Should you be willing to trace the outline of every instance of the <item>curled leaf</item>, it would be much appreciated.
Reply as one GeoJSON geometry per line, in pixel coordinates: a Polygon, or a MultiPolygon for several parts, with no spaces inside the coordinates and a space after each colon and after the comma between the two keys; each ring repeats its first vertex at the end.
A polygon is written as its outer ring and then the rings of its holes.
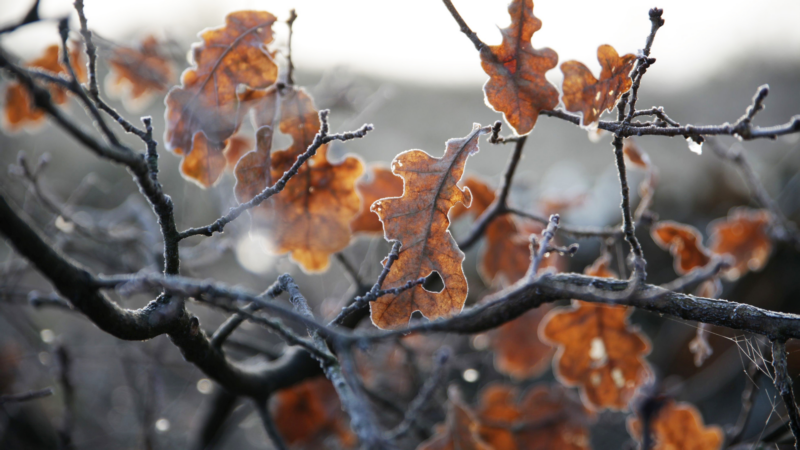
{"type": "Polygon", "coordinates": [[[735,280],[749,271],[759,271],[765,266],[772,249],[772,244],[768,231],[772,217],[768,210],[761,209],[736,208],[730,211],[727,218],[714,221],[709,226],[711,236],[709,247],[712,252],[721,255],[731,255],[734,259],[734,265],[724,272],[725,277],[731,280],[735,280]]]}
{"type": "MultiPolygon", "coordinates": [[[[44,112],[34,106],[27,90],[20,83],[13,82],[8,84],[6,89],[4,111],[4,126],[7,131],[14,132],[26,127],[34,127],[44,121],[44,112]]],[[[23,66],[49,72],[54,75],[68,75],[68,69],[62,64],[60,56],[60,46],[55,44],[47,47],[42,56],[27,62],[23,66]]],[[[70,61],[80,82],[86,82],[86,65],[83,58],[82,46],[75,42],[71,42],[69,51],[70,61]]],[[[53,83],[47,86],[54,104],[64,104],[67,100],[67,90],[53,83]]]]}
{"type": "MultiPolygon", "coordinates": [[[[200,33],[201,43],[194,46],[192,51],[194,66],[184,71],[181,78],[181,86],[171,89],[165,101],[167,108],[165,114],[167,124],[165,139],[166,147],[179,155],[189,156],[194,150],[196,132],[204,132],[208,144],[206,149],[217,153],[226,147],[222,143],[232,136],[238,129],[246,110],[240,107],[237,94],[240,84],[256,89],[264,89],[274,84],[278,71],[271,54],[265,46],[273,40],[272,25],[277,18],[268,12],[250,11],[239,11],[227,15],[225,26],[206,30],[200,33]]],[[[202,165],[208,172],[182,173],[205,188],[214,183],[222,172],[217,166],[220,160],[224,170],[224,159],[208,155],[209,163],[202,165]]]]}
{"type": "Polygon", "coordinates": [[[440,427],[435,435],[418,446],[416,450],[492,450],[495,449],[482,440],[478,433],[478,424],[473,413],[467,404],[465,404],[454,385],[448,390],[449,404],[444,427],[440,427]]]}
{"type": "Polygon", "coordinates": [[[398,197],[403,194],[403,180],[392,173],[391,170],[380,165],[375,165],[370,168],[371,175],[369,179],[362,178],[356,184],[356,188],[361,198],[361,210],[351,223],[352,232],[379,233],[383,231],[383,227],[377,214],[370,210],[370,205],[381,198],[398,197]]]}
{"type": "MultiPolygon", "coordinates": [[[[718,450],[722,446],[724,435],[720,427],[714,426],[705,426],[701,414],[693,405],[686,403],[678,403],[670,401],[660,409],[652,420],[651,427],[655,443],[653,450],[669,450],[674,449],[697,450],[718,450]]],[[[628,418],[627,427],[630,434],[638,441],[642,442],[642,425],[639,418],[632,416],[628,418]]]]}
{"type": "Polygon", "coordinates": [[[536,50],[531,43],[531,36],[542,27],[541,21],[533,15],[533,0],[513,0],[508,8],[512,24],[507,28],[500,30],[503,36],[502,45],[482,47],[480,54],[482,67],[490,78],[484,86],[485,102],[497,112],[502,112],[507,123],[520,135],[528,134],[534,127],[540,111],[554,109],[558,103],[558,90],[546,80],[545,73],[557,66],[558,58],[556,52],[548,48],[536,50]]]}
{"type": "MultiPolygon", "coordinates": [[[[540,330],[541,339],[558,347],[553,361],[554,371],[558,380],[566,386],[580,386],[585,405],[598,409],[606,408],[624,410],[636,391],[649,377],[649,367],[643,358],[650,350],[649,340],[638,329],[629,323],[628,318],[632,310],[623,306],[610,306],[573,300],[572,306],[554,309],[544,320],[540,330]]],[[[608,259],[602,256],[594,265],[586,270],[587,275],[605,277],[613,274],[608,268],[608,259]]]]}
{"type": "Polygon", "coordinates": [[[674,258],[674,266],[676,273],[683,275],[695,268],[703,267],[710,262],[711,258],[708,251],[702,244],[702,237],[697,229],[691,226],[671,221],[660,221],[651,228],[651,235],[654,241],[663,249],[669,249],[674,258]]]}
{"type": "Polygon", "coordinates": [[[598,49],[598,60],[602,68],[600,79],[596,79],[585,65],[578,61],[571,60],[561,64],[561,69],[564,75],[562,89],[565,108],[569,111],[582,113],[581,126],[588,126],[597,122],[604,111],[614,108],[622,94],[628,91],[632,85],[632,81],[629,75],[636,60],[636,56],[632,54],[627,54],[621,57],[611,45],[601,45],[598,49]]]}
{"type": "MultiPolygon", "coordinates": [[[[323,271],[328,267],[330,255],[348,246],[351,236],[350,223],[359,210],[360,202],[354,184],[364,171],[360,159],[350,156],[344,158],[340,163],[332,164],[327,160],[327,145],[322,145],[309,161],[300,167],[297,175],[290,179],[282,192],[252,210],[257,225],[266,228],[272,244],[270,250],[278,254],[290,252],[292,258],[305,270],[311,272],[323,271]]],[[[235,171],[237,179],[236,193],[240,202],[248,201],[285,173],[313,142],[320,126],[319,115],[310,96],[301,88],[287,87],[279,97],[280,131],[292,137],[292,144],[288,149],[271,153],[266,146],[259,146],[258,150],[245,155],[235,171]],[[267,165],[271,166],[270,170],[271,178],[265,176],[267,165]]]]}
{"type": "Polygon", "coordinates": [[[153,96],[167,91],[175,76],[174,66],[170,58],[160,52],[160,43],[151,35],[145,38],[137,48],[121,46],[114,46],[107,60],[111,70],[106,80],[107,92],[118,96],[122,96],[128,107],[135,109],[141,109],[153,96]]]}
{"type": "Polygon", "coordinates": [[[315,377],[286,389],[280,390],[274,395],[270,405],[270,409],[277,428],[286,443],[291,445],[296,444],[306,445],[310,448],[319,448],[325,438],[332,434],[336,436],[340,444],[346,448],[353,448],[356,443],[356,437],[350,429],[347,421],[341,411],[341,405],[337,394],[331,382],[323,377],[315,377]]]}
{"type": "Polygon", "coordinates": [[[472,197],[469,189],[462,190],[457,185],[463,173],[467,158],[478,151],[478,137],[489,130],[477,125],[467,137],[447,140],[445,154],[440,158],[433,157],[420,150],[411,150],[398,154],[392,163],[392,172],[404,179],[403,197],[382,199],[373,203],[371,210],[377,213],[382,221],[386,240],[402,242],[402,248],[384,283],[384,288],[397,288],[437,271],[444,283],[444,289],[440,292],[432,292],[419,285],[396,295],[386,295],[370,303],[372,322],[380,328],[396,328],[406,324],[414,311],[418,310],[431,320],[460,312],[466,300],[468,288],[462,265],[464,256],[450,233],[448,213],[453,206],[460,202],[469,206],[472,197]]]}
{"type": "Polygon", "coordinates": [[[594,417],[593,413],[585,408],[571,393],[559,385],[539,385],[532,388],[520,400],[518,391],[515,387],[503,384],[489,384],[482,390],[477,411],[481,437],[495,449],[512,450],[537,450],[556,449],[579,450],[590,448],[589,426],[594,417]]]}

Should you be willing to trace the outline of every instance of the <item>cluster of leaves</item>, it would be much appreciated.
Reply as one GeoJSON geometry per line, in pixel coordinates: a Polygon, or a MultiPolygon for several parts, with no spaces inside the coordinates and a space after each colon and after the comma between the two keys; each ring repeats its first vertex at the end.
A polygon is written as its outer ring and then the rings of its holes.
{"type": "MultiPolygon", "coordinates": [[[[498,192],[476,176],[462,179],[469,156],[478,152],[479,138],[492,130],[476,124],[467,136],[448,140],[441,158],[416,149],[402,152],[388,165],[374,164],[365,172],[361,159],[348,155],[336,164],[327,159],[328,146],[322,143],[277,195],[250,209],[254,226],[268,230],[271,252],[287,254],[308,273],[327,270],[331,256],[349,245],[354,234],[382,234],[387,241],[401,243],[399,254],[382,262],[389,269],[380,287],[388,292],[370,301],[372,324],[383,329],[404,328],[417,310],[430,320],[453,316],[463,309],[469,289],[463,266],[465,256],[450,232],[451,220],[480,217],[498,201],[498,192]],[[445,287],[436,293],[427,289],[422,281],[437,272],[445,287]]],[[[644,358],[651,351],[648,338],[628,321],[632,308],[575,301],[570,306],[532,310],[487,333],[497,370],[520,382],[540,375],[551,364],[559,384],[534,386],[522,396],[512,384],[485,385],[474,409],[451,388],[446,422],[420,449],[470,448],[481,449],[590,448],[588,427],[599,410],[626,410],[641,387],[651,381],[652,371],[644,358]],[[567,388],[578,387],[580,398],[567,388]]],[[[213,186],[228,169],[236,177],[235,196],[240,203],[248,203],[292,170],[299,158],[316,143],[321,122],[312,97],[277,65],[278,51],[272,47],[275,16],[267,12],[241,11],[227,15],[224,26],[204,31],[192,50],[192,64],[166,96],[166,147],[182,158],[181,175],[205,188],[213,186]],[[273,152],[273,143],[278,131],[292,139],[288,148],[273,152]],[[248,118],[254,131],[252,139],[245,132],[248,118]]],[[[554,109],[559,103],[559,90],[545,79],[545,73],[558,65],[558,55],[552,49],[534,49],[530,40],[542,23],[533,14],[533,0],[514,0],[509,7],[512,25],[502,30],[503,43],[479,48],[482,67],[490,77],[484,88],[487,103],[502,115],[519,137],[531,132],[541,111],[554,109]]],[[[669,221],[657,222],[650,231],[654,241],[674,256],[676,274],[685,275],[724,257],[730,262],[720,275],[730,280],[763,268],[771,251],[770,227],[774,219],[767,210],[738,209],[711,224],[708,248],[696,227],[669,221]]],[[[288,444],[316,445],[331,434],[346,448],[355,446],[355,437],[337,413],[340,402],[329,380],[315,378],[280,392],[271,402],[277,428],[288,444]]],[[[561,63],[564,78],[560,99],[566,110],[581,114],[581,125],[592,129],[632,86],[631,71],[638,58],[602,44],[597,51],[602,70],[599,80],[578,60],[561,63]]],[[[545,230],[541,222],[504,212],[487,225],[478,271],[486,284],[501,289],[538,273],[527,273],[538,244],[530,239],[545,230]]],[[[127,100],[134,103],[168,90],[175,69],[154,38],[148,36],[139,47],[110,47],[110,86],[122,86],[127,100]]],[[[669,403],[654,416],[651,426],[659,448],[720,447],[721,430],[705,426],[693,406],[669,403]]],[[[13,83],[6,90],[5,118],[8,130],[39,123],[44,114],[33,107],[24,87],[13,83]]],[[[657,184],[658,171],[630,138],[623,149],[629,165],[644,171],[639,216],[647,209],[657,184]]],[[[66,71],[56,45],[26,65],[58,76],[66,71]]],[[[611,259],[605,252],[584,273],[597,278],[618,278],[609,267],[611,259]]],[[[565,256],[557,251],[546,251],[539,273],[566,270],[565,256]]],[[[719,278],[713,278],[697,288],[700,296],[719,296],[719,278]]],[[[70,58],[82,79],[86,74],[78,44],[70,58]]],[[[66,92],[54,83],[49,90],[57,105],[66,102],[66,92]]],[[[641,438],[640,420],[632,416],[628,426],[633,437],[641,438]]],[[[711,349],[701,338],[692,350],[707,356],[711,349]]],[[[540,209],[552,214],[571,205],[551,204],[540,209]]]]}

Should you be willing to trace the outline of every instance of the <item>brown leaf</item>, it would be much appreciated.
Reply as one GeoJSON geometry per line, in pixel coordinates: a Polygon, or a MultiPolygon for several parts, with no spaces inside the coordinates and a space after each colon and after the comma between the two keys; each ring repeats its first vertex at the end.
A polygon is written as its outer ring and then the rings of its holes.
{"type": "MultiPolygon", "coordinates": [[[[27,90],[16,82],[8,83],[6,90],[4,110],[4,126],[7,131],[14,132],[26,127],[34,127],[44,121],[44,112],[34,106],[27,90]]],[[[47,47],[42,56],[25,63],[24,67],[39,69],[57,75],[63,74],[68,76],[68,70],[61,62],[59,45],[54,44],[47,47]]],[[[83,57],[82,46],[73,40],[70,44],[70,61],[80,82],[86,82],[86,67],[83,57]]],[[[48,87],[53,103],[58,104],[64,104],[67,100],[67,91],[61,87],[50,83],[48,87]]]]}
{"type": "MultiPolygon", "coordinates": [[[[554,371],[558,380],[566,386],[580,386],[583,399],[587,406],[598,409],[607,408],[625,410],[636,389],[649,379],[649,367],[642,357],[650,352],[650,343],[637,327],[630,325],[628,318],[632,310],[623,306],[610,306],[573,300],[572,306],[554,309],[544,320],[539,332],[542,340],[558,346],[556,355],[553,361],[554,371]]],[[[593,276],[613,275],[608,268],[608,258],[602,257],[585,272],[593,276]]]]}
{"type": "Polygon", "coordinates": [[[320,448],[323,439],[332,434],[336,435],[340,443],[347,448],[353,447],[356,442],[355,436],[350,429],[342,409],[337,393],[329,380],[323,377],[315,377],[286,389],[281,390],[271,399],[270,409],[277,429],[287,444],[307,445],[311,448],[320,448]]]}
{"type": "Polygon", "coordinates": [[[398,197],[402,196],[403,192],[403,179],[394,175],[389,168],[386,168],[381,165],[374,165],[370,168],[371,176],[369,179],[362,178],[356,184],[356,188],[361,198],[361,208],[359,214],[355,217],[351,223],[351,230],[354,232],[373,233],[382,233],[383,227],[377,214],[370,210],[370,206],[376,201],[383,198],[398,197]]]}
{"type": "Polygon", "coordinates": [[[240,158],[238,163],[235,168],[236,184],[234,188],[234,192],[238,201],[243,202],[248,201],[257,195],[267,187],[272,186],[271,169],[271,149],[273,134],[272,127],[264,125],[256,131],[256,146],[255,150],[246,154],[240,158]]]}
{"type": "MultiPolygon", "coordinates": [[[[696,336],[690,341],[689,346],[690,351],[694,356],[694,362],[696,367],[700,367],[713,353],[713,349],[708,341],[708,337],[710,325],[705,323],[699,323],[696,332],[696,336]]],[[[713,279],[704,281],[695,291],[695,295],[706,298],[718,298],[722,291],[722,285],[718,277],[713,279]]]]}
{"type": "Polygon", "coordinates": [[[531,44],[531,36],[541,28],[541,21],[533,15],[533,0],[513,0],[508,9],[511,19],[511,25],[507,28],[500,30],[503,36],[503,44],[496,46],[485,46],[480,53],[482,67],[490,78],[484,86],[486,102],[495,111],[502,112],[508,124],[520,135],[528,134],[533,128],[541,110],[551,110],[558,105],[558,90],[546,80],[545,73],[557,66],[558,58],[556,52],[548,48],[536,50],[531,44]]]}
{"type": "Polygon", "coordinates": [[[449,404],[445,426],[440,428],[435,435],[418,446],[416,450],[494,450],[494,448],[483,441],[478,434],[478,424],[475,419],[474,414],[463,401],[454,385],[448,390],[449,404]]]}
{"type": "Polygon", "coordinates": [[[623,153],[628,163],[641,169],[646,170],[651,169],[651,162],[648,155],[640,149],[635,140],[631,136],[623,141],[623,153]]]}
{"type": "Polygon", "coordinates": [[[449,230],[448,212],[458,201],[468,206],[471,201],[470,189],[461,190],[457,185],[463,173],[467,157],[478,152],[478,137],[487,131],[476,126],[466,138],[447,140],[445,154],[440,158],[435,158],[420,150],[411,150],[398,154],[392,162],[392,172],[404,179],[404,192],[402,197],[377,200],[370,209],[379,215],[384,227],[384,235],[387,241],[401,241],[402,249],[384,283],[384,288],[395,288],[435,272],[439,274],[444,283],[444,289],[439,293],[427,291],[420,284],[397,295],[386,295],[370,303],[372,322],[380,328],[396,328],[406,324],[415,310],[432,320],[460,312],[466,300],[468,288],[462,265],[464,254],[458,247],[449,230]]]}
{"type": "MultiPolygon", "coordinates": [[[[674,449],[687,450],[716,450],[721,448],[724,436],[720,426],[705,426],[701,415],[695,407],[687,403],[677,403],[671,401],[660,409],[652,422],[651,427],[655,443],[653,450],[670,450],[674,449]]],[[[641,422],[637,417],[631,416],[627,422],[628,431],[638,442],[642,440],[641,422]]]]}
{"type": "Polygon", "coordinates": [[[598,49],[598,60],[602,68],[600,79],[596,79],[585,65],[577,61],[567,61],[561,64],[561,69],[564,75],[562,88],[563,92],[562,98],[565,108],[569,111],[582,113],[581,126],[587,126],[597,122],[603,111],[613,109],[621,96],[631,88],[632,81],[629,75],[636,60],[636,56],[632,54],[627,54],[621,57],[611,45],[601,45],[598,49]]]}
{"type": "Polygon", "coordinates": [[[651,228],[651,235],[654,241],[663,249],[669,249],[674,258],[674,266],[676,273],[683,275],[695,268],[702,267],[709,263],[711,259],[708,251],[702,244],[702,237],[698,230],[691,226],[671,221],[660,221],[651,228]]]}
{"type": "MultiPolygon", "coordinates": [[[[271,54],[265,47],[273,38],[271,26],[277,18],[268,12],[250,11],[237,11],[226,16],[226,26],[205,30],[200,35],[203,42],[193,47],[193,67],[184,71],[181,78],[181,86],[171,89],[165,101],[167,108],[165,114],[167,125],[165,136],[166,147],[177,154],[187,156],[193,153],[194,135],[201,130],[212,145],[208,146],[218,153],[225,147],[221,144],[236,132],[246,112],[246,108],[240,108],[237,93],[240,84],[256,89],[264,89],[274,84],[278,71],[271,54]]],[[[216,181],[223,170],[205,163],[208,172],[183,173],[185,176],[204,187],[208,187],[216,181]]],[[[207,157],[216,164],[221,160],[224,169],[224,158],[207,157]]]]}
{"type": "Polygon", "coordinates": [[[242,156],[253,150],[253,141],[240,133],[233,136],[226,141],[226,145],[223,151],[223,155],[226,161],[226,171],[234,168],[242,156]]]}
{"type": "Polygon", "coordinates": [[[709,248],[714,253],[722,255],[728,254],[734,258],[734,265],[724,272],[725,277],[731,280],[735,280],[749,271],[759,271],[765,266],[772,249],[772,244],[768,230],[772,217],[768,210],[761,209],[735,208],[730,211],[727,218],[717,220],[709,224],[710,236],[709,248]]]}
{"type": "Polygon", "coordinates": [[[587,409],[565,389],[559,385],[545,386],[541,385],[531,388],[519,402],[517,387],[501,384],[491,384],[482,389],[477,414],[480,425],[480,436],[495,449],[512,450],[537,450],[556,449],[579,450],[590,448],[588,425],[595,418],[592,412],[587,409]]]}
{"type": "MultiPolygon", "coordinates": [[[[331,164],[327,158],[327,145],[323,145],[317,151],[316,155],[300,168],[297,175],[290,179],[282,192],[252,210],[257,224],[266,228],[272,242],[271,251],[280,254],[291,252],[291,256],[305,271],[316,272],[327,269],[330,255],[348,246],[351,236],[350,223],[359,210],[360,201],[355,189],[355,183],[364,170],[359,158],[348,156],[337,164],[331,164]]],[[[311,144],[320,127],[319,115],[310,96],[303,89],[288,87],[280,96],[280,131],[292,137],[292,145],[287,149],[271,154],[271,180],[261,175],[270,159],[269,148],[259,146],[259,150],[245,155],[235,171],[237,179],[236,191],[239,202],[248,201],[274,180],[279,179],[311,144]]]]}
{"type": "Polygon", "coordinates": [[[542,320],[551,308],[547,306],[541,306],[527,312],[519,317],[502,325],[489,333],[490,345],[494,351],[494,365],[497,371],[518,380],[528,379],[541,374],[546,370],[553,354],[553,348],[540,340],[536,330],[538,330],[542,320]]]}
{"type": "Polygon", "coordinates": [[[175,77],[175,68],[170,58],[159,51],[160,43],[151,35],[145,38],[137,48],[121,46],[114,46],[107,60],[110,66],[110,70],[107,81],[107,91],[123,97],[126,105],[131,104],[134,109],[144,106],[155,94],[166,92],[175,77]]]}

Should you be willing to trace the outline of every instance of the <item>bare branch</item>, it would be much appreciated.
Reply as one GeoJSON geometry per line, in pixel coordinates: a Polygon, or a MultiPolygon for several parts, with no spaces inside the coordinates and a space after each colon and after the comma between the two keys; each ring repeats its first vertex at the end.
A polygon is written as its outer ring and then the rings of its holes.
{"type": "Polygon", "coordinates": [[[460,15],[450,0],[442,0],[447,8],[460,27],[460,29],[470,40],[478,51],[481,51],[486,45],[478,38],[477,34],[472,31],[460,15]]]}
{"type": "Polygon", "coordinates": [[[772,364],[775,372],[774,383],[786,407],[790,428],[795,439],[795,449],[800,449],[800,417],[794,395],[792,385],[792,380],[788,372],[786,355],[785,340],[781,339],[774,339],[772,345],[772,351],[773,355],[772,364]]]}
{"type": "Polygon", "coordinates": [[[19,403],[34,400],[45,397],[51,396],[54,394],[54,390],[49,387],[40,390],[25,392],[26,393],[4,395],[0,396],[0,405],[8,403],[19,403]]]}

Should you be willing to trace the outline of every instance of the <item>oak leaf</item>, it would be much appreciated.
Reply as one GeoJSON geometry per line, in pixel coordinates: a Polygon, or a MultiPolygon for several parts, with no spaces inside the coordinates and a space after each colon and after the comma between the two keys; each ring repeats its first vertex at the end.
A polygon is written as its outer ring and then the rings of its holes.
{"type": "MultiPolygon", "coordinates": [[[[517,220],[509,213],[495,218],[489,224],[484,233],[486,239],[481,254],[478,269],[480,275],[486,284],[497,286],[507,286],[521,279],[525,274],[530,263],[530,234],[540,234],[543,229],[542,225],[531,221],[517,220]]],[[[457,219],[468,214],[476,218],[480,216],[495,200],[495,192],[488,184],[476,177],[467,177],[461,185],[470,189],[473,199],[472,203],[468,208],[458,203],[451,211],[450,218],[457,219]]],[[[539,270],[551,267],[558,267],[562,264],[559,255],[551,254],[545,258],[539,270]]]]}
{"type": "Polygon", "coordinates": [[[539,450],[554,449],[581,450],[590,448],[589,432],[588,428],[595,415],[583,406],[568,390],[557,384],[548,386],[540,385],[530,388],[521,400],[517,388],[509,385],[501,384],[489,384],[482,390],[476,413],[480,424],[479,432],[481,437],[495,449],[512,450],[539,450]]]}
{"type": "MultiPolygon", "coordinates": [[[[673,449],[690,450],[716,450],[721,448],[723,441],[724,435],[720,427],[714,426],[705,426],[701,415],[695,407],[687,403],[678,403],[670,401],[660,409],[652,421],[651,428],[655,443],[653,450],[669,450],[673,449]]],[[[627,422],[628,431],[638,442],[642,440],[642,427],[640,419],[631,415],[627,422]]]]}
{"type": "MultiPolygon", "coordinates": [[[[583,399],[587,406],[597,409],[609,408],[621,410],[626,409],[637,388],[649,379],[650,369],[643,357],[651,351],[649,341],[638,329],[629,323],[628,318],[632,310],[623,306],[611,306],[574,300],[570,307],[556,308],[545,318],[540,329],[541,340],[558,346],[553,360],[554,372],[561,383],[568,386],[580,386],[583,399]]],[[[614,275],[608,267],[609,259],[603,255],[595,264],[586,270],[587,276],[610,277],[614,275]]]]}
{"type": "MultiPolygon", "coordinates": [[[[34,106],[27,90],[20,83],[12,82],[6,88],[4,111],[4,126],[8,131],[13,132],[26,127],[34,127],[44,121],[44,112],[34,106]]],[[[68,69],[62,64],[60,56],[61,47],[55,44],[47,47],[44,51],[43,55],[24,64],[25,67],[46,71],[56,75],[68,75],[68,69]]],[[[86,82],[86,65],[83,58],[82,45],[72,41],[69,50],[70,62],[80,82],[86,82]]],[[[52,102],[59,105],[67,102],[67,91],[63,88],[54,84],[48,84],[47,87],[50,93],[52,102]]]]}
{"type": "Polygon", "coordinates": [[[629,75],[636,60],[636,56],[632,54],[627,54],[621,57],[611,45],[602,45],[597,49],[598,59],[602,68],[600,79],[596,79],[585,65],[580,62],[572,60],[561,63],[561,71],[565,74],[562,87],[563,95],[562,99],[566,109],[573,112],[578,112],[582,113],[581,126],[588,126],[597,122],[604,111],[614,108],[622,94],[628,91],[632,85],[632,81],[629,75]]]}
{"type": "Polygon", "coordinates": [[[376,201],[383,198],[396,197],[402,196],[403,192],[403,180],[392,173],[390,169],[379,165],[374,165],[369,169],[370,175],[369,179],[362,178],[356,184],[356,188],[361,198],[361,208],[359,214],[355,217],[351,223],[351,230],[354,232],[373,233],[382,233],[383,227],[377,214],[370,210],[370,206],[376,201]]]}
{"type": "Polygon", "coordinates": [[[536,331],[544,318],[551,308],[547,306],[541,306],[527,312],[515,319],[502,325],[488,333],[489,343],[493,350],[494,360],[494,365],[497,371],[518,380],[528,379],[541,374],[546,370],[553,354],[553,348],[546,343],[542,342],[536,331]]]}
{"type": "Polygon", "coordinates": [[[160,44],[153,35],[149,35],[141,42],[138,48],[122,46],[113,46],[107,60],[111,70],[106,80],[107,92],[118,96],[122,96],[126,106],[135,110],[140,109],[148,103],[153,96],[167,91],[175,76],[175,69],[171,59],[160,51],[160,44]]]}
{"type": "Polygon", "coordinates": [[[435,435],[418,446],[416,450],[494,450],[494,448],[483,441],[478,433],[479,426],[472,411],[467,404],[465,404],[455,386],[451,386],[448,392],[449,402],[445,425],[439,427],[435,435]]]}
{"type": "Polygon", "coordinates": [[[545,73],[558,65],[558,55],[550,48],[534,49],[531,43],[531,36],[542,27],[541,21],[533,15],[533,0],[513,0],[508,8],[511,19],[510,27],[501,30],[503,42],[499,46],[485,46],[480,50],[481,65],[490,78],[483,87],[487,104],[495,111],[502,112],[508,124],[520,135],[528,134],[534,127],[540,111],[554,109],[558,103],[558,90],[546,80],[545,73]]]}
{"type": "Polygon", "coordinates": [[[457,185],[463,173],[467,158],[478,151],[478,137],[490,130],[476,125],[467,137],[447,140],[444,157],[436,158],[420,150],[409,150],[397,155],[392,162],[392,172],[404,179],[403,197],[381,199],[372,204],[371,210],[378,214],[383,225],[385,239],[389,241],[401,241],[402,248],[384,283],[384,288],[396,288],[435,272],[439,273],[445,288],[440,292],[432,292],[419,285],[396,295],[386,295],[371,303],[371,317],[374,324],[380,328],[396,328],[406,324],[415,310],[432,320],[460,312],[466,300],[468,287],[462,266],[464,254],[458,247],[449,230],[448,212],[457,203],[470,204],[472,197],[469,188],[462,190],[457,185]]]}
{"type": "Polygon", "coordinates": [[[171,89],[166,98],[166,122],[165,141],[167,148],[187,158],[194,150],[194,144],[201,144],[195,137],[198,132],[204,132],[207,144],[206,149],[215,154],[206,156],[208,163],[194,166],[207,168],[208,172],[182,173],[205,188],[216,182],[226,163],[216,155],[224,149],[224,142],[237,131],[246,113],[246,108],[241,108],[237,93],[241,84],[255,89],[264,89],[274,84],[278,70],[271,53],[264,47],[273,40],[272,25],[277,18],[268,12],[250,11],[237,11],[226,16],[226,26],[205,30],[199,34],[202,42],[193,46],[193,67],[186,69],[181,76],[181,85],[171,89]]]}
{"type": "Polygon", "coordinates": [[[353,448],[356,443],[356,439],[343,413],[337,393],[329,380],[323,377],[316,377],[279,391],[273,397],[270,404],[270,410],[276,426],[280,434],[288,445],[302,445],[311,448],[319,448],[323,440],[331,434],[335,435],[342,446],[346,448],[353,448]]]}
{"type": "Polygon", "coordinates": [[[735,280],[749,271],[760,271],[765,265],[772,249],[772,244],[768,231],[772,216],[769,211],[762,209],[735,208],[729,212],[727,218],[717,220],[709,224],[710,235],[709,248],[714,253],[722,255],[731,255],[734,259],[734,265],[724,272],[725,277],[731,280],[735,280]]]}
{"type": "Polygon", "coordinates": [[[693,269],[703,267],[710,262],[711,258],[709,251],[702,245],[702,237],[698,230],[691,226],[671,221],[660,221],[651,228],[651,235],[656,244],[665,249],[669,249],[674,258],[674,266],[676,273],[682,275],[687,273],[693,269]]]}
{"type": "MultiPolygon", "coordinates": [[[[278,254],[290,252],[292,259],[308,272],[324,271],[328,266],[330,255],[348,246],[351,236],[350,223],[359,211],[360,201],[355,188],[356,181],[364,170],[360,159],[349,155],[335,165],[327,160],[327,145],[322,145],[308,162],[302,165],[296,175],[288,181],[283,191],[252,210],[257,225],[264,227],[268,230],[272,245],[270,250],[278,254]]],[[[239,202],[248,201],[284,174],[313,142],[320,126],[319,114],[311,98],[302,88],[288,87],[278,96],[280,117],[279,130],[293,139],[290,148],[270,154],[269,147],[258,145],[257,151],[246,154],[234,170],[237,180],[236,192],[239,202]],[[268,166],[270,177],[266,176],[268,166]]]]}

